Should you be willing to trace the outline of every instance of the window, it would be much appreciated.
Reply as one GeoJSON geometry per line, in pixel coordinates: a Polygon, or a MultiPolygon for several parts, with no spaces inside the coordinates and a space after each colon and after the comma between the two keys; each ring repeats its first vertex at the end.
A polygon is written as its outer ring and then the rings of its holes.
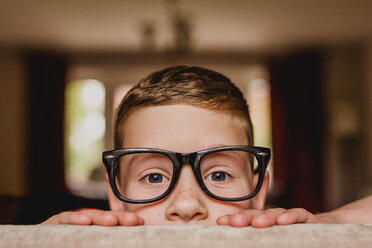
{"type": "Polygon", "coordinates": [[[91,79],[85,80],[78,80],[70,82],[66,87],[65,99],[65,171],[67,184],[72,193],[86,197],[103,198],[107,197],[104,189],[101,184],[104,184],[104,172],[101,160],[101,154],[104,149],[104,141],[105,127],[106,123],[104,114],[105,106],[105,87],[101,82],[91,79]]]}
{"type": "MultiPolygon", "coordinates": [[[[245,75],[245,79],[246,85],[245,93],[253,125],[254,131],[254,141],[255,145],[260,146],[268,147],[272,149],[272,133],[271,106],[271,89],[269,81],[269,74],[266,67],[259,66],[251,66],[245,75]]],[[[268,170],[270,174],[271,182],[273,182],[273,158],[272,158],[269,165],[268,170]]],[[[269,183],[272,185],[274,183],[269,183]]]]}

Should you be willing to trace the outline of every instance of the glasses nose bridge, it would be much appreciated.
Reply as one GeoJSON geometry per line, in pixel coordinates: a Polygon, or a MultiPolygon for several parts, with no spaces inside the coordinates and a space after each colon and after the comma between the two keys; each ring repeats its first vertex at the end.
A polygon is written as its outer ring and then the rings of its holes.
{"type": "Polygon", "coordinates": [[[197,153],[195,152],[193,153],[176,153],[176,156],[180,166],[181,167],[186,164],[190,164],[193,168],[195,162],[197,153]]]}

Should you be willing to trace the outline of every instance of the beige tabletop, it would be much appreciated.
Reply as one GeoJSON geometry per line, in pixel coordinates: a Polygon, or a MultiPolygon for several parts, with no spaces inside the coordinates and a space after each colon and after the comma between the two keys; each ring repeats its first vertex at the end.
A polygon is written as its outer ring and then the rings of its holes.
{"type": "Polygon", "coordinates": [[[128,227],[118,226],[112,227],[90,226],[56,225],[32,225],[28,226],[0,225],[0,248],[23,247],[65,247],[71,248],[75,247],[84,248],[106,247],[110,248],[123,247],[142,247],[161,248],[174,247],[178,248],[187,247],[211,247],[215,248],[224,247],[255,247],[259,248],[272,247],[372,247],[372,225],[354,224],[298,224],[286,226],[274,226],[269,228],[257,229],[249,227],[243,228],[236,228],[221,226],[190,226],[186,225],[172,226],[150,226],[128,227]]]}

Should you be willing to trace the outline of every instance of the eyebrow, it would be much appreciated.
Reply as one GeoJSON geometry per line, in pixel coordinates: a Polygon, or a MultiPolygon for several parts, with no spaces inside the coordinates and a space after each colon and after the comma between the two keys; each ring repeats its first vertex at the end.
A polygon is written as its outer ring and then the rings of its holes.
{"type": "Polygon", "coordinates": [[[202,150],[214,148],[220,147],[233,146],[238,144],[230,144],[216,143],[217,144],[207,145],[203,146],[202,149],[202,150]]]}
{"type": "MultiPolygon", "coordinates": [[[[236,160],[240,158],[235,157],[237,156],[232,156],[231,153],[233,153],[237,155],[239,155],[239,151],[221,151],[223,152],[215,153],[210,154],[212,160],[219,157],[225,159],[232,161],[238,161],[236,160]]],[[[244,164],[243,172],[248,172],[249,175],[247,176],[251,177],[252,175],[250,170],[248,169],[250,164],[249,157],[246,164],[243,160],[243,166],[244,164]]],[[[235,165],[234,167],[236,167],[235,165]]]]}
{"type": "MultiPolygon", "coordinates": [[[[186,153],[192,153],[201,151],[213,148],[224,147],[228,146],[243,145],[248,145],[246,144],[231,144],[221,143],[214,143],[212,144],[205,144],[200,147],[196,150],[195,151],[187,152],[186,153]]],[[[156,146],[157,145],[153,146],[143,146],[145,147],[140,146],[137,148],[144,148],[155,149],[167,151],[179,153],[185,153],[184,151],[177,151],[162,147],[156,146]]]]}
{"type": "Polygon", "coordinates": [[[139,159],[147,161],[145,160],[147,160],[153,157],[165,157],[160,154],[150,153],[133,153],[135,154],[130,154],[132,155],[128,162],[129,165],[131,165],[134,161],[139,159]]]}
{"type": "Polygon", "coordinates": [[[217,147],[228,146],[227,144],[220,143],[216,143],[218,144],[215,144],[204,146],[205,149],[208,149],[217,147]]]}
{"type": "MultiPolygon", "coordinates": [[[[221,143],[217,143],[215,144],[211,144],[203,145],[198,148],[196,148],[198,149],[190,152],[185,152],[188,153],[192,153],[201,151],[213,148],[229,146],[231,146],[231,143],[230,145],[221,143]]],[[[150,148],[164,150],[173,152],[182,153],[186,153],[183,151],[177,151],[166,149],[156,146],[150,148]]]]}
{"type": "Polygon", "coordinates": [[[133,155],[133,156],[129,158],[128,165],[127,167],[126,165],[126,173],[129,173],[132,169],[139,169],[141,170],[143,163],[151,159],[151,158],[155,158],[168,159],[167,157],[160,154],[148,153],[136,153],[134,154],[130,154],[133,155]],[[140,162],[137,167],[132,166],[133,163],[138,160],[140,162]]]}

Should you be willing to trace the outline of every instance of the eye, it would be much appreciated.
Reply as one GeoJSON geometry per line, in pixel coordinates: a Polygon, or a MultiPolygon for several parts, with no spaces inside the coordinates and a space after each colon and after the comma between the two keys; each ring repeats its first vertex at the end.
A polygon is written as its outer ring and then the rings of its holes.
{"type": "Polygon", "coordinates": [[[225,172],[221,171],[216,171],[218,172],[214,172],[208,175],[207,178],[209,180],[220,182],[226,181],[229,178],[227,177],[231,177],[230,175],[225,172]]]}
{"type": "Polygon", "coordinates": [[[151,173],[153,174],[149,174],[142,178],[144,180],[148,183],[153,184],[161,183],[166,181],[168,180],[164,175],[157,173],[151,173]]]}

